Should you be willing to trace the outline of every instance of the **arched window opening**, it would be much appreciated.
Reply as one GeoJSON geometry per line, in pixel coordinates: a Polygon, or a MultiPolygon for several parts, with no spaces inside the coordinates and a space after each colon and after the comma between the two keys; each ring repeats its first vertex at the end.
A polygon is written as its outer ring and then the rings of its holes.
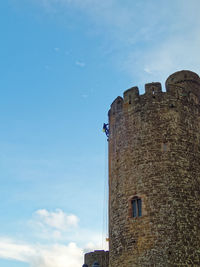
{"type": "Polygon", "coordinates": [[[138,197],[134,197],[131,202],[132,208],[132,217],[134,218],[143,216],[142,215],[142,199],[138,197]]]}

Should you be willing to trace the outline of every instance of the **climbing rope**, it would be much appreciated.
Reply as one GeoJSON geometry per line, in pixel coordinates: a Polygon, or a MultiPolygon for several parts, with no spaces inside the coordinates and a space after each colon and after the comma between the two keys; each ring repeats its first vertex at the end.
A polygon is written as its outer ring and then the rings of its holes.
{"type": "Polygon", "coordinates": [[[105,146],[104,167],[104,185],[103,208],[103,214],[102,231],[102,248],[107,249],[107,244],[106,240],[108,236],[108,167],[107,163],[108,155],[108,144],[106,138],[105,141],[105,146]]]}

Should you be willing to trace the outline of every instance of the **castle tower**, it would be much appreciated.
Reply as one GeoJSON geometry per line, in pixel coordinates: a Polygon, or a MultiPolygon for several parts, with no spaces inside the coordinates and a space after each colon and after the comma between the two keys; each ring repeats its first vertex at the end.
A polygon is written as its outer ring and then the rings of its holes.
{"type": "Polygon", "coordinates": [[[189,71],[181,71],[173,74],[166,80],[166,92],[162,92],[160,83],[145,84],[145,93],[140,96],[137,86],[125,91],[123,97],[117,97],[111,106],[109,113],[109,230],[110,247],[109,267],[160,266],[200,266],[200,104],[200,79],[198,75],[189,71]]]}
{"type": "Polygon", "coordinates": [[[101,267],[108,267],[109,257],[109,253],[108,251],[100,250],[95,250],[94,252],[90,252],[85,254],[84,260],[85,264],[81,267],[93,267],[96,263],[96,267],[100,266],[101,267]]]}

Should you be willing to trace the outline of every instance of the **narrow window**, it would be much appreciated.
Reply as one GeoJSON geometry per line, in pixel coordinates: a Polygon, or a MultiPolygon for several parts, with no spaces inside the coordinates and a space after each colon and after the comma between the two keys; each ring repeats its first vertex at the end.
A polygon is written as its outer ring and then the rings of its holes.
{"type": "Polygon", "coordinates": [[[166,152],[167,150],[167,144],[165,142],[163,145],[163,151],[166,152]]]}
{"type": "Polygon", "coordinates": [[[131,104],[131,95],[129,95],[129,104],[131,104]]]}
{"type": "Polygon", "coordinates": [[[162,143],[161,146],[161,151],[164,152],[168,152],[170,149],[169,143],[165,142],[166,143],[162,143]]]}
{"type": "Polygon", "coordinates": [[[132,217],[136,218],[137,217],[141,217],[142,215],[142,202],[141,198],[136,197],[134,198],[133,198],[131,202],[132,206],[132,217]]]}
{"type": "Polygon", "coordinates": [[[137,217],[137,199],[133,199],[132,201],[132,205],[133,217],[137,217]]]}
{"type": "Polygon", "coordinates": [[[155,88],[152,88],[152,97],[155,98],[155,88]]]}

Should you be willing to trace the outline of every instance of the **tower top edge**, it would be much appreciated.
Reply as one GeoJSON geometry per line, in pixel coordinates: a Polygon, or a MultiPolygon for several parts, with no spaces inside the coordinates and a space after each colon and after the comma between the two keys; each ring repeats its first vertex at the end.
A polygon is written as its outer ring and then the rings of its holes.
{"type": "Polygon", "coordinates": [[[194,72],[187,70],[181,70],[183,71],[178,71],[170,75],[167,79],[165,83],[167,89],[168,85],[173,84],[183,83],[185,82],[192,81],[197,83],[200,84],[200,78],[198,74],[194,72]]]}
{"type": "Polygon", "coordinates": [[[147,102],[152,101],[152,97],[161,96],[157,99],[161,99],[162,95],[166,94],[175,96],[181,93],[182,94],[186,92],[190,93],[191,92],[200,100],[200,78],[198,74],[194,72],[187,70],[182,70],[174,73],[169,76],[166,80],[165,84],[166,88],[166,92],[162,92],[162,86],[160,82],[153,82],[145,84],[145,93],[142,95],[140,95],[139,90],[137,86],[132,87],[124,91],[123,97],[119,96],[112,102],[110,111],[109,111],[109,115],[117,113],[123,110],[126,106],[134,105],[138,103],[143,99],[143,103],[147,102]],[[185,90],[182,93],[181,90],[185,90]],[[111,109],[113,113],[110,113],[111,109]]]}

